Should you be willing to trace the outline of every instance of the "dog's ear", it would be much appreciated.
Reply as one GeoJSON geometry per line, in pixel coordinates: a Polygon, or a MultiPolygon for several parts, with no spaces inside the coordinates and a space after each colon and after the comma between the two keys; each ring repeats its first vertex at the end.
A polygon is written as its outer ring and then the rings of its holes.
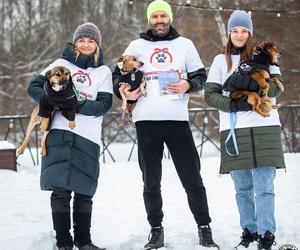
{"type": "Polygon", "coordinates": [[[123,62],[124,60],[124,56],[120,56],[117,61],[118,62],[123,62]]]}
{"type": "Polygon", "coordinates": [[[47,77],[49,79],[51,76],[51,70],[49,70],[45,73],[45,77],[47,77]]]}

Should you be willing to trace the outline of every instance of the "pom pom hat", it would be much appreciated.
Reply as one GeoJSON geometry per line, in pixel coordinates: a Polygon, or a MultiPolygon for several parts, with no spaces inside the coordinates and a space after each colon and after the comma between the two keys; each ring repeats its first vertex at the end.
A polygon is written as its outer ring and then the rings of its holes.
{"type": "Polygon", "coordinates": [[[74,46],[77,41],[82,38],[89,38],[95,41],[99,48],[101,45],[102,37],[100,32],[98,28],[95,24],[88,22],[78,26],[75,31],[73,37],[73,42],[74,46]]]}

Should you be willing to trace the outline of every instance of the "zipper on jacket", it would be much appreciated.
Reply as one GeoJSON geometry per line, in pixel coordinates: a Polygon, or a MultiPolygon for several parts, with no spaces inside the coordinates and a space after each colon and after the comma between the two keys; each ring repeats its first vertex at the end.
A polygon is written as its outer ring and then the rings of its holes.
{"type": "Polygon", "coordinates": [[[253,128],[251,126],[250,131],[251,142],[252,148],[253,158],[254,168],[257,168],[257,164],[256,153],[255,147],[254,136],[253,128]]]}

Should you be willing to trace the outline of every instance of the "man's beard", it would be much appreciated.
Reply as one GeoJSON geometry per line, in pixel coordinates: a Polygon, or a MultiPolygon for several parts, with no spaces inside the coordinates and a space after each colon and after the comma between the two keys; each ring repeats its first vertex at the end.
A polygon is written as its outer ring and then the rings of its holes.
{"type": "Polygon", "coordinates": [[[155,25],[150,24],[150,29],[151,29],[154,36],[163,37],[168,34],[168,33],[170,29],[170,22],[168,22],[162,30],[158,31],[155,27],[155,25]]]}

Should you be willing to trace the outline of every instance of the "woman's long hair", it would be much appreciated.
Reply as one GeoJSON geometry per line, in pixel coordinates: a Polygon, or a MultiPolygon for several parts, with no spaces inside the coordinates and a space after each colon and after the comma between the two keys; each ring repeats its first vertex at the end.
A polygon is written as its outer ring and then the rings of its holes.
{"type": "MultiPolygon", "coordinates": [[[[96,67],[97,66],[100,54],[100,49],[98,45],[96,45],[96,50],[94,54],[93,53],[94,57],[94,61],[96,67]]],[[[74,51],[76,56],[76,60],[77,60],[80,54],[80,53],[76,46],[76,42],[74,46],[74,51]]]]}
{"type": "Polygon", "coordinates": [[[240,48],[235,48],[231,40],[231,38],[229,34],[228,40],[224,48],[227,66],[227,72],[230,72],[232,68],[232,52],[237,49],[239,49],[240,53],[240,63],[251,58],[253,49],[253,40],[251,35],[249,31],[249,36],[246,43],[244,47],[240,48]]]}

